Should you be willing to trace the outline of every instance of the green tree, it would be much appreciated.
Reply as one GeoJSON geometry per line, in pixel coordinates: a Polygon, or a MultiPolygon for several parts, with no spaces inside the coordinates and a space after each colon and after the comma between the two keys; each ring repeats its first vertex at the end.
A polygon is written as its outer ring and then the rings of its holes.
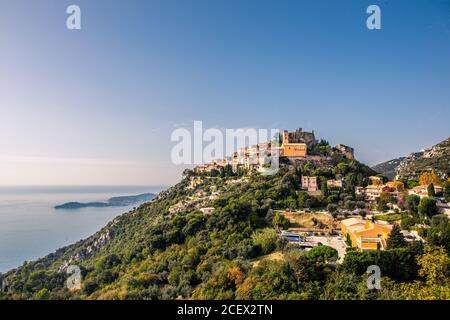
{"type": "Polygon", "coordinates": [[[436,196],[435,189],[433,183],[430,183],[427,188],[428,193],[428,197],[434,197],[436,196]]]}
{"type": "Polygon", "coordinates": [[[450,181],[445,181],[443,184],[443,196],[446,202],[450,202],[450,181]]]}
{"type": "Polygon", "coordinates": [[[406,213],[402,213],[401,218],[401,229],[404,230],[410,230],[411,227],[415,225],[417,221],[416,221],[417,219],[405,212],[406,213]]]}
{"type": "Polygon", "coordinates": [[[297,285],[291,271],[286,266],[286,264],[278,261],[270,261],[266,260],[261,262],[257,267],[253,269],[249,275],[244,281],[242,285],[237,289],[236,294],[237,299],[253,300],[258,299],[276,299],[285,298],[287,294],[297,290],[297,285]]]}
{"type": "Polygon", "coordinates": [[[245,276],[242,270],[242,266],[240,266],[238,261],[221,263],[215,272],[208,279],[203,282],[193,294],[192,298],[202,300],[221,300],[225,299],[229,300],[235,298],[235,292],[237,287],[242,284],[245,276]]]}
{"type": "Polygon", "coordinates": [[[304,191],[300,191],[298,194],[298,207],[301,208],[305,208],[306,206],[306,201],[309,199],[309,195],[304,191]]]}
{"type": "Polygon", "coordinates": [[[420,201],[420,197],[416,195],[407,195],[405,198],[404,205],[405,209],[410,213],[413,214],[417,214],[418,212],[418,208],[420,201]]]}
{"type": "Polygon", "coordinates": [[[348,251],[343,262],[340,267],[344,269],[347,272],[362,275],[366,273],[368,265],[378,265],[382,271],[383,275],[388,277],[396,281],[410,281],[418,278],[418,268],[417,259],[423,252],[423,246],[421,242],[413,243],[403,248],[392,249],[388,250],[375,250],[359,252],[357,251],[348,251]]]}
{"type": "Polygon", "coordinates": [[[388,207],[387,208],[387,204],[386,200],[383,199],[385,198],[379,197],[376,200],[376,207],[378,211],[386,211],[388,207]]]}
{"type": "Polygon", "coordinates": [[[305,256],[309,259],[310,259],[316,263],[327,263],[336,262],[338,258],[338,254],[337,250],[333,248],[328,246],[322,245],[323,246],[318,246],[306,252],[305,256]]]}
{"type": "Polygon", "coordinates": [[[432,198],[425,197],[421,199],[418,207],[418,211],[422,218],[428,219],[439,213],[436,203],[436,200],[432,198]]]}
{"type": "Polygon", "coordinates": [[[351,200],[346,200],[345,203],[345,208],[351,211],[353,211],[354,210],[356,206],[356,202],[351,200]]]}
{"type": "Polygon", "coordinates": [[[296,209],[298,208],[297,201],[293,196],[288,196],[287,200],[286,201],[287,206],[291,209],[297,210],[296,209]]]}
{"type": "Polygon", "coordinates": [[[254,245],[260,247],[261,251],[263,254],[267,254],[273,251],[276,247],[278,236],[275,230],[270,228],[266,228],[266,229],[259,230],[255,232],[252,234],[252,238],[254,245]]]}
{"type": "Polygon", "coordinates": [[[334,194],[330,195],[327,198],[327,202],[331,204],[332,203],[336,203],[340,200],[339,199],[338,195],[334,194]]]}
{"type": "Polygon", "coordinates": [[[335,204],[331,203],[327,205],[327,211],[332,215],[337,212],[338,206],[335,204]]]}
{"type": "Polygon", "coordinates": [[[427,282],[415,281],[411,283],[405,283],[401,285],[402,298],[410,300],[450,300],[450,257],[444,248],[440,247],[426,247],[424,254],[418,258],[419,271],[419,275],[424,278],[427,282]]]}
{"type": "Polygon", "coordinates": [[[425,250],[425,254],[418,259],[418,263],[420,267],[419,274],[420,276],[425,277],[428,284],[448,284],[450,281],[450,258],[448,254],[444,248],[440,247],[427,247],[425,250]]]}
{"type": "Polygon", "coordinates": [[[401,234],[401,229],[399,225],[395,223],[389,235],[387,242],[387,249],[392,249],[401,248],[407,246],[407,243],[402,233],[401,234]]]}
{"type": "Polygon", "coordinates": [[[331,300],[356,300],[360,299],[358,291],[358,285],[362,278],[353,273],[345,272],[345,270],[339,270],[339,269],[333,273],[328,281],[327,281],[320,299],[331,300]]]}
{"type": "Polygon", "coordinates": [[[411,189],[415,187],[420,185],[419,181],[417,180],[408,180],[406,184],[408,189],[411,189]]]}
{"type": "Polygon", "coordinates": [[[272,221],[272,225],[276,228],[284,229],[285,230],[289,228],[290,226],[290,221],[282,214],[277,212],[274,217],[272,221]]]}
{"type": "Polygon", "coordinates": [[[329,193],[327,182],[325,178],[323,182],[322,180],[322,188],[321,188],[323,196],[326,197],[330,194],[329,193]]]}
{"type": "Polygon", "coordinates": [[[346,243],[348,247],[352,247],[352,241],[349,233],[347,233],[346,236],[345,243],[346,243]]]}
{"type": "Polygon", "coordinates": [[[448,217],[443,215],[437,215],[432,217],[430,227],[423,229],[424,237],[429,244],[436,246],[442,246],[446,248],[450,253],[450,221],[448,217]]]}
{"type": "Polygon", "coordinates": [[[336,168],[338,172],[338,173],[343,174],[345,174],[347,172],[348,168],[349,167],[347,163],[343,162],[341,162],[337,164],[336,168]]]}
{"type": "Polygon", "coordinates": [[[362,209],[366,208],[365,207],[365,202],[363,201],[357,201],[356,204],[357,208],[362,209]]]}

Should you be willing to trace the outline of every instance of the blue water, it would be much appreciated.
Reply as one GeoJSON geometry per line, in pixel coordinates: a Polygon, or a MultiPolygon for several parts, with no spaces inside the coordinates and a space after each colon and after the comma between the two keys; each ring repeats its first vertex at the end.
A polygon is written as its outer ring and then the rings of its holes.
{"type": "Polygon", "coordinates": [[[91,201],[104,201],[113,196],[128,195],[135,195],[148,192],[157,193],[164,189],[164,187],[104,187],[100,186],[96,187],[65,187],[0,187],[0,273],[20,265],[25,261],[31,261],[55,251],[57,249],[88,237],[100,229],[117,216],[131,209],[130,207],[85,208],[73,210],[55,210],[53,206],[72,201],[86,202],[91,201]]]}

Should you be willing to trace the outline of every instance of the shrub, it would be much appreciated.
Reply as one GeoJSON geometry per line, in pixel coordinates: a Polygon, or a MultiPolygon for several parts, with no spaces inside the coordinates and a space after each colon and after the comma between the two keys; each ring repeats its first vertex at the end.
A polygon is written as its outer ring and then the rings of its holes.
{"type": "Polygon", "coordinates": [[[260,247],[263,254],[267,254],[273,251],[276,247],[278,236],[275,230],[270,228],[266,228],[266,229],[259,230],[255,232],[252,235],[253,244],[260,247]]]}
{"type": "Polygon", "coordinates": [[[331,247],[327,246],[317,246],[319,247],[315,247],[309,251],[307,251],[305,255],[309,259],[313,260],[315,262],[324,263],[337,261],[338,257],[338,253],[337,250],[331,247]]]}
{"type": "Polygon", "coordinates": [[[285,230],[289,228],[290,226],[290,222],[284,215],[280,213],[276,213],[272,221],[272,225],[277,228],[280,228],[285,230]]]}

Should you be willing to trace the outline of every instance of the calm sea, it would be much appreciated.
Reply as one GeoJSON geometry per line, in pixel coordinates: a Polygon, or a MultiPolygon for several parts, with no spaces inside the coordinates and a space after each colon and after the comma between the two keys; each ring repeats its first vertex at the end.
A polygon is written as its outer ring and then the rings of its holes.
{"type": "Polygon", "coordinates": [[[113,196],[126,195],[135,195],[148,192],[156,194],[166,187],[91,187],[80,187],[0,187],[0,273],[20,265],[25,261],[31,261],[55,251],[57,249],[88,237],[100,229],[115,217],[131,209],[131,207],[86,208],[71,210],[55,210],[53,206],[72,201],[86,202],[91,201],[104,201],[113,196]]]}

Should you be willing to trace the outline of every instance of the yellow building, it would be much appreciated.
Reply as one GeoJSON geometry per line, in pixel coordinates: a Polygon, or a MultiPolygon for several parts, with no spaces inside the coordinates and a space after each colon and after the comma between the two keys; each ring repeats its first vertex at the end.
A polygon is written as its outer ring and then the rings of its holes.
{"type": "Polygon", "coordinates": [[[283,139],[281,148],[282,152],[282,156],[289,157],[305,157],[307,154],[307,144],[305,143],[293,143],[289,142],[289,135],[288,131],[284,131],[283,134],[283,139]]]}
{"type": "Polygon", "coordinates": [[[393,227],[389,225],[384,225],[373,223],[368,220],[364,220],[357,218],[349,218],[341,221],[341,234],[344,239],[347,239],[347,235],[349,236],[351,241],[352,247],[356,248],[360,251],[373,250],[377,250],[378,248],[382,250],[386,249],[386,242],[393,227]]]}
{"type": "Polygon", "coordinates": [[[386,187],[387,186],[391,189],[393,189],[399,191],[403,191],[404,189],[404,183],[400,181],[390,181],[386,183],[386,187]]]}
{"type": "Polygon", "coordinates": [[[283,144],[282,146],[283,156],[288,157],[305,157],[307,154],[307,145],[303,143],[294,143],[292,144],[283,144]]]}
{"type": "Polygon", "coordinates": [[[371,180],[371,184],[375,186],[379,186],[383,184],[383,181],[381,177],[377,176],[370,176],[369,179],[371,180]]]}

